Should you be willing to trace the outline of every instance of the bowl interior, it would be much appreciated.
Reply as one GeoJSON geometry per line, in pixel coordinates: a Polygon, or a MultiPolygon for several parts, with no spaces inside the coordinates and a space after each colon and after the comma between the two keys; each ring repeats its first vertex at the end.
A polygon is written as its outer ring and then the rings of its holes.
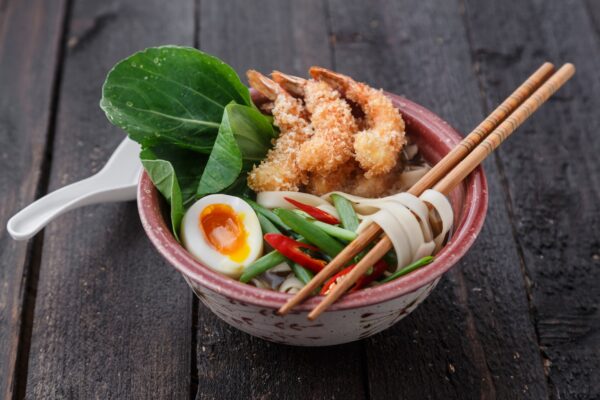
{"type": "MultiPolygon", "coordinates": [[[[386,284],[362,290],[346,295],[331,307],[330,311],[359,307],[382,302],[408,293],[436,279],[455,264],[473,243],[482,226],[487,208],[487,186],[482,168],[478,168],[449,195],[454,213],[454,223],[453,234],[447,245],[437,254],[434,262],[401,278],[386,284]]],[[[280,308],[291,295],[258,288],[237,281],[213,271],[196,260],[176,241],[170,230],[165,203],[145,172],[140,179],[138,191],[138,207],[144,228],[151,241],[161,254],[177,269],[196,284],[225,295],[234,300],[274,309],[280,308]]],[[[389,94],[395,106],[399,108],[405,120],[407,132],[417,144],[422,155],[431,165],[438,161],[460,141],[460,135],[445,122],[428,110],[402,97],[389,94]]],[[[320,300],[313,298],[296,308],[296,313],[310,310],[320,300]]]]}

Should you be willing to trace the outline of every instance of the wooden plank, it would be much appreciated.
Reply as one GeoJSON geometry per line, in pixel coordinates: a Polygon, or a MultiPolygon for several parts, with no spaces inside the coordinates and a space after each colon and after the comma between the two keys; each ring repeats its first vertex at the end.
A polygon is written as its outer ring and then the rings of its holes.
{"type": "Polygon", "coordinates": [[[201,305],[199,311],[197,352],[199,381],[197,399],[361,399],[365,398],[366,390],[363,349],[360,343],[328,347],[307,348],[279,345],[256,338],[241,332],[220,321],[207,309],[201,305]]]}
{"type": "Polygon", "coordinates": [[[506,177],[506,190],[513,217],[513,226],[529,283],[528,288],[540,342],[545,357],[552,398],[586,399],[600,397],[600,385],[596,372],[600,366],[600,292],[597,287],[600,280],[599,222],[600,162],[598,157],[600,146],[596,133],[600,127],[599,100],[600,80],[597,72],[600,67],[600,41],[583,1],[548,2],[532,1],[526,3],[514,1],[492,2],[467,1],[466,14],[471,27],[474,49],[480,69],[480,76],[487,103],[497,102],[499,93],[514,85],[518,77],[536,68],[543,60],[550,59],[558,64],[569,61],[577,65],[578,73],[546,106],[523,127],[517,139],[508,141],[500,153],[501,167],[506,177]],[[517,6],[521,14],[518,20],[511,18],[517,6]]]}
{"type": "MultiPolygon", "coordinates": [[[[337,398],[352,399],[365,398],[365,393],[362,345],[358,343],[328,348],[297,348],[273,344],[250,336],[231,328],[216,318],[208,309],[200,305],[199,312],[197,344],[198,374],[198,399],[216,398],[307,399],[337,398]]],[[[248,2],[241,0],[225,2],[202,2],[200,13],[200,32],[199,41],[202,49],[217,55],[233,65],[241,76],[250,67],[267,73],[275,69],[306,76],[308,67],[315,64],[329,66],[331,57],[326,27],[325,9],[320,1],[301,2],[285,1],[248,2]]]]}
{"type": "MultiPolygon", "coordinates": [[[[54,87],[65,12],[65,1],[50,2],[40,0],[5,0],[0,3],[0,86],[2,93],[0,100],[0,167],[3,171],[0,175],[0,221],[2,228],[13,214],[33,200],[45,184],[42,168],[44,164],[44,153],[50,129],[54,87]]],[[[24,298],[27,294],[27,279],[31,271],[37,270],[32,252],[42,242],[35,243],[14,242],[3,227],[0,233],[0,397],[10,399],[16,392],[15,374],[20,333],[28,328],[21,322],[24,298]]]]}
{"type": "MultiPolygon", "coordinates": [[[[387,331],[367,341],[367,351],[370,397],[375,398],[545,398],[547,390],[541,360],[529,311],[517,250],[511,236],[511,229],[500,183],[500,177],[493,160],[485,165],[489,185],[490,201],[486,224],[474,247],[452,272],[446,275],[428,300],[411,315],[387,331]]],[[[338,69],[375,85],[406,96],[432,109],[462,132],[467,132],[484,117],[476,79],[472,67],[466,33],[457,2],[415,1],[390,1],[366,2],[330,1],[332,29],[335,40],[335,62],[338,69]]]]}
{"type": "MultiPolygon", "coordinates": [[[[180,399],[189,396],[190,376],[190,349],[192,333],[192,293],[177,272],[163,261],[144,236],[134,202],[126,204],[97,205],[71,212],[50,224],[46,229],[33,328],[27,387],[27,398],[173,398],[180,399]]],[[[50,181],[50,190],[83,178],[100,169],[124,135],[109,123],[98,106],[104,76],[115,62],[135,51],[153,45],[168,43],[192,44],[194,32],[193,1],[170,2],[168,7],[160,0],[112,1],[75,0],[73,6],[59,107],[50,181]]]]}
{"type": "Polygon", "coordinates": [[[312,0],[299,4],[290,0],[282,1],[271,0],[251,3],[240,0],[221,2],[211,1],[201,3],[199,41],[201,49],[222,58],[233,67],[245,78],[245,72],[249,67],[268,74],[275,69],[302,76],[308,76],[308,68],[313,65],[330,65],[332,57],[327,33],[326,8],[321,0],[312,0]]]}
{"type": "Polygon", "coordinates": [[[596,37],[600,37],[600,2],[593,0],[583,0],[587,9],[587,11],[591,20],[592,25],[596,33],[596,37]]]}

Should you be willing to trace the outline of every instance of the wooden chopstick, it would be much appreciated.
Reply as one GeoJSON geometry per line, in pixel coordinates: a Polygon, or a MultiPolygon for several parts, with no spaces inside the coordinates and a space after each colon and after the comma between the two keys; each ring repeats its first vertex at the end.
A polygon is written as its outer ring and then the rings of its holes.
{"type": "MultiPolygon", "coordinates": [[[[574,74],[575,68],[572,64],[568,63],[563,66],[543,84],[528,98],[480,144],[471,151],[463,160],[435,185],[433,189],[447,195],[511,134],[574,74]]],[[[314,320],[341,296],[375,263],[388,251],[392,248],[391,242],[387,238],[380,241],[329,293],[308,315],[309,320],[314,320]]]]}
{"type": "MultiPolygon", "coordinates": [[[[426,189],[431,187],[443,176],[461,160],[477,145],[500,123],[536,90],[548,77],[554,70],[553,64],[546,62],[528,78],[448,154],[440,161],[407,192],[418,196],[426,189]]],[[[322,270],[316,276],[282,307],[277,311],[281,315],[287,314],[290,310],[312,294],[316,288],[322,284],[335,273],[366,246],[382,233],[381,227],[374,223],[363,230],[359,236],[347,246],[322,270]]],[[[384,237],[388,241],[390,245],[389,239],[384,237]]]]}

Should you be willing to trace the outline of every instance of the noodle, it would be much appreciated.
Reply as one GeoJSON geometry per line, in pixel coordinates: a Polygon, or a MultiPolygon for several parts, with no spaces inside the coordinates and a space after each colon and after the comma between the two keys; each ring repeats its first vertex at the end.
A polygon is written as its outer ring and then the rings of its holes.
{"type": "MultiPolygon", "coordinates": [[[[338,217],[338,213],[331,200],[331,193],[339,194],[350,201],[360,221],[357,233],[359,233],[372,223],[377,223],[389,238],[392,243],[398,264],[385,273],[390,274],[426,256],[432,255],[439,251],[453,223],[453,210],[445,195],[432,190],[426,190],[419,198],[405,191],[411,187],[429,171],[430,167],[418,154],[419,149],[415,143],[409,143],[403,149],[401,154],[403,169],[397,176],[395,183],[386,189],[388,196],[377,198],[367,198],[339,191],[330,192],[321,196],[301,192],[283,191],[261,192],[257,194],[257,203],[269,209],[280,208],[291,209],[295,207],[285,199],[289,198],[320,209],[338,217]]],[[[294,293],[304,286],[294,275],[286,263],[272,269],[259,277],[261,283],[281,292],[294,293]]]]}
{"type": "Polygon", "coordinates": [[[304,285],[299,279],[295,277],[293,273],[290,273],[279,287],[278,291],[284,293],[288,293],[293,294],[298,292],[304,285]]]}
{"type": "MultiPolygon", "coordinates": [[[[411,263],[427,255],[431,255],[440,249],[443,242],[452,225],[453,219],[453,210],[446,196],[436,191],[428,189],[419,197],[404,192],[377,199],[368,199],[340,192],[336,192],[345,197],[353,203],[361,223],[357,230],[358,234],[368,225],[373,222],[377,223],[391,240],[398,262],[395,269],[398,270],[411,263]],[[441,220],[441,230],[434,238],[429,207],[438,214],[441,220]]],[[[334,208],[328,201],[331,193],[320,197],[304,193],[294,192],[260,192],[257,197],[257,202],[263,206],[269,208],[282,207],[291,208],[285,197],[289,198],[324,209],[334,208]]],[[[286,291],[292,288],[289,284],[284,287],[286,291]]]]}

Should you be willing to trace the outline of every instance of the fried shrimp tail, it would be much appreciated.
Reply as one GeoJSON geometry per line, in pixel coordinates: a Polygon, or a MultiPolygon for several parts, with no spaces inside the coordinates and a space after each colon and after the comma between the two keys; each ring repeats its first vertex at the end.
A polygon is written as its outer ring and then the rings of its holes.
{"type": "Polygon", "coordinates": [[[376,90],[345,75],[339,74],[321,67],[311,67],[310,72],[311,76],[316,80],[324,82],[336,89],[344,96],[359,105],[364,112],[367,126],[355,135],[353,147],[356,159],[364,170],[367,178],[387,173],[392,170],[398,161],[399,152],[406,142],[405,135],[405,124],[399,112],[381,90],[376,90]]]}
{"type": "Polygon", "coordinates": [[[259,165],[254,167],[248,176],[248,186],[257,192],[266,191],[298,191],[301,185],[307,182],[307,173],[298,166],[297,155],[300,151],[300,147],[313,133],[309,122],[306,118],[306,113],[301,101],[293,97],[288,93],[277,83],[256,71],[250,69],[247,73],[248,80],[251,86],[273,102],[273,109],[274,123],[280,130],[280,135],[276,141],[273,148],[269,150],[267,156],[259,165]]]}
{"type": "Polygon", "coordinates": [[[301,146],[298,161],[301,168],[308,171],[322,174],[326,174],[335,170],[353,157],[353,148],[354,136],[358,129],[349,104],[341,98],[340,94],[325,82],[304,79],[288,75],[275,71],[272,75],[274,80],[291,93],[298,96],[303,96],[306,108],[309,113],[313,130],[313,136],[301,146]]]}
{"type": "Polygon", "coordinates": [[[304,97],[304,90],[307,80],[303,78],[283,73],[279,71],[274,70],[271,75],[274,81],[280,85],[286,91],[290,94],[296,97],[304,97]]]}

